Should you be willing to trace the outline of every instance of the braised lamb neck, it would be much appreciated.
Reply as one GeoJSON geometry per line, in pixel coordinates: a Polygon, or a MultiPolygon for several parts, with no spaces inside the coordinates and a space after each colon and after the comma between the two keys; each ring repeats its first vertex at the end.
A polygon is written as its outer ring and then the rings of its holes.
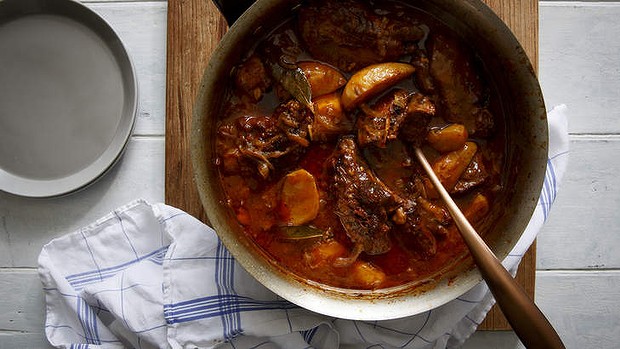
{"type": "Polygon", "coordinates": [[[400,199],[382,182],[377,178],[359,154],[356,143],[352,137],[341,137],[332,156],[330,165],[333,172],[333,183],[336,190],[337,202],[337,214],[347,234],[354,244],[361,246],[361,251],[372,255],[386,253],[391,247],[391,242],[388,234],[391,228],[389,224],[389,213],[394,211],[398,208],[400,199]]]}
{"type": "Polygon", "coordinates": [[[346,72],[350,72],[371,64],[393,60],[403,55],[415,51],[417,43],[426,35],[422,27],[411,23],[411,19],[401,18],[395,15],[389,16],[377,14],[367,3],[349,0],[339,1],[329,1],[314,1],[308,6],[302,7],[299,14],[299,29],[302,37],[312,55],[316,58],[334,65],[346,72]]]}

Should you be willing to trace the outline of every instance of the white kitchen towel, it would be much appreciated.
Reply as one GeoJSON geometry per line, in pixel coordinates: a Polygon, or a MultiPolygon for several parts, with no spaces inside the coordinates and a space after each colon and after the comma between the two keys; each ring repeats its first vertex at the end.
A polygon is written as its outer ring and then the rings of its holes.
{"type": "MultiPolygon", "coordinates": [[[[46,335],[52,345],[61,348],[282,348],[286,349],[307,348],[456,348],[474,332],[494,302],[485,284],[481,283],[459,298],[433,310],[408,318],[386,321],[350,321],[315,314],[280,298],[253,279],[232,257],[211,229],[181,210],[162,204],[151,204],[139,199],[114,211],[83,229],[58,238],[44,246],[39,258],[39,272],[46,298],[46,335]]],[[[505,267],[514,272],[522,256],[535,238],[548,215],[568,160],[568,139],[565,106],[558,106],[548,113],[550,132],[550,152],[545,181],[538,205],[528,227],[517,245],[504,262],[505,267]]]]}

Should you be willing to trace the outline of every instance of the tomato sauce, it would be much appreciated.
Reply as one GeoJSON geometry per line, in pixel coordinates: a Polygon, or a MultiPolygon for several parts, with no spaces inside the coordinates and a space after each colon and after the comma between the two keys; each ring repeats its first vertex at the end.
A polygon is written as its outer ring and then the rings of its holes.
{"type": "Polygon", "coordinates": [[[227,108],[218,128],[216,147],[220,178],[230,206],[247,235],[277,264],[302,278],[332,286],[350,289],[379,289],[417,282],[433,277],[466,253],[466,248],[457,229],[412,154],[413,146],[420,146],[437,168],[451,170],[453,155],[464,147],[465,140],[476,144],[476,153],[467,155],[458,173],[446,173],[459,180],[448,190],[475,225],[483,221],[494,199],[502,189],[501,175],[505,137],[501,115],[497,108],[492,87],[487,83],[480,63],[456,34],[416,9],[396,2],[386,2],[382,8],[371,10],[368,2],[347,0],[343,2],[312,1],[299,13],[261,40],[239,63],[234,71],[227,108]],[[341,108],[339,97],[362,68],[375,63],[379,71],[391,61],[412,66],[400,81],[388,86],[381,80],[362,85],[373,98],[352,102],[354,107],[341,108]],[[291,90],[280,73],[282,61],[286,63],[284,69],[308,66],[328,78],[312,76],[315,91],[329,91],[331,100],[312,96],[312,106],[304,104],[291,90]],[[345,17],[332,16],[333,6],[342,6],[378,26],[385,25],[383,32],[362,33],[345,17]],[[357,172],[342,166],[341,158],[352,154],[338,153],[339,144],[346,137],[355,139],[354,163],[360,164],[357,172]],[[367,35],[368,44],[352,48],[334,38],[328,39],[331,31],[344,35],[367,35]],[[294,171],[299,177],[293,189],[316,191],[316,195],[301,195],[286,199],[284,183],[294,171]],[[424,139],[430,130],[440,131],[450,125],[464,134],[439,135],[440,147],[424,139]],[[391,196],[382,204],[367,201],[380,188],[391,196]],[[375,227],[390,229],[381,245],[375,245],[375,227]],[[324,28],[327,38],[317,36],[313,26],[324,28]],[[375,52],[377,47],[389,48],[398,54],[375,52]],[[411,29],[398,29],[404,20],[411,25],[411,29]],[[322,52],[321,46],[341,53],[322,52]],[[318,196],[318,205],[307,201],[318,196]]]}

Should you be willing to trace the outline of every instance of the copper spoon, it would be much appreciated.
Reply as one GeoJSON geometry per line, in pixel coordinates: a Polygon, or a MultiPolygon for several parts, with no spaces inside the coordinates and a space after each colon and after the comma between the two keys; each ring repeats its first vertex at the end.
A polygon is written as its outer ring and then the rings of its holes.
{"type": "Polygon", "coordinates": [[[518,337],[527,348],[565,348],[558,334],[545,316],[508,272],[468,221],[441,183],[420,148],[415,147],[415,155],[427,173],[440,196],[445,203],[459,230],[483,278],[486,282],[502,311],[518,337]]]}

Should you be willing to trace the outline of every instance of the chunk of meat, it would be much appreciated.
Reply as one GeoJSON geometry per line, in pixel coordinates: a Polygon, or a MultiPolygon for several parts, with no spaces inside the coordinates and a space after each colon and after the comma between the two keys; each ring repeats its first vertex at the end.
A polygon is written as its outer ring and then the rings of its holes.
{"type": "Polygon", "coordinates": [[[493,115],[485,108],[486,98],[479,72],[477,71],[474,57],[466,46],[456,38],[438,34],[430,36],[431,57],[430,62],[430,73],[435,83],[441,101],[440,105],[444,119],[450,122],[464,124],[470,135],[483,136],[487,134],[493,126],[493,115]]]}
{"type": "Polygon", "coordinates": [[[422,259],[427,259],[433,256],[437,253],[438,240],[442,240],[446,238],[454,225],[451,217],[447,210],[442,205],[419,196],[416,201],[415,210],[411,211],[407,218],[407,223],[399,227],[399,233],[395,234],[398,241],[422,259]]]}
{"type": "Polygon", "coordinates": [[[278,127],[283,131],[287,138],[293,142],[305,147],[309,146],[309,133],[308,126],[313,122],[312,112],[305,106],[295,99],[292,99],[287,102],[280,105],[274,110],[274,116],[277,120],[278,127]]]}
{"type": "Polygon", "coordinates": [[[382,182],[375,175],[362,158],[352,137],[342,137],[339,141],[329,164],[333,173],[333,185],[337,196],[336,212],[348,236],[356,245],[361,246],[361,251],[374,255],[387,252],[391,247],[391,243],[388,233],[391,228],[388,217],[389,213],[395,211],[399,206],[401,200],[382,182]]]}
{"type": "Polygon", "coordinates": [[[417,49],[412,55],[411,61],[411,65],[415,67],[414,78],[415,83],[419,90],[424,93],[430,95],[435,93],[435,84],[432,77],[430,73],[430,62],[427,55],[426,51],[421,49],[417,49]]]}
{"type": "Polygon", "coordinates": [[[451,193],[463,193],[469,191],[469,190],[482,184],[489,178],[489,173],[483,161],[483,157],[481,153],[477,152],[472,159],[468,166],[460,177],[451,193]]]}
{"type": "Polygon", "coordinates": [[[399,138],[409,143],[420,144],[426,136],[429,121],[435,111],[434,104],[426,97],[418,93],[412,95],[401,89],[395,89],[379,99],[373,107],[362,106],[362,112],[357,120],[358,140],[360,146],[373,144],[379,147],[385,147],[388,142],[399,138]]]}
{"type": "Polygon", "coordinates": [[[346,72],[354,71],[371,64],[393,60],[403,55],[413,51],[418,41],[425,36],[424,30],[418,25],[409,20],[395,16],[382,15],[372,10],[367,2],[348,0],[341,1],[319,0],[302,7],[299,13],[298,24],[300,33],[312,56],[335,66],[346,72]]]}
{"type": "Polygon", "coordinates": [[[347,235],[354,244],[353,250],[348,257],[341,257],[336,260],[335,265],[344,266],[353,264],[362,251],[371,256],[386,253],[392,248],[391,235],[394,235],[422,258],[428,258],[437,252],[437,243],[434,234],[440,230],[440,225],[446,224],[445,218],[443,209],[432,205],[420,206],[386,185],[370,168],[359,151],[353,138],[347,136],[340,139],[329,164],[333,177],[334,194],[336,198],[336,212],[347,235]]]}
{"type": "Polygon", "coordinates": [[[407,224],[403,225],[400,229],[398,234],[395,234],[397,241],[420,258],[424,260],[434,256],[437,252],[437,239],[430,230],[425,227],[424,218],[418,214],[410,218],[407,224]]]}
{"type": "Polygon", "coordinates": [[[276,168],[274,162],[281,158],[289,157],[288,161],[293,160],[301,153],[300,149],[308,145],[308,125],[312,120],[307,109],[294,100],[280,106],[273,115],[246,115],[224,121],[218,128],[217,138],[219,153],[218,161],[224,173],[251,175],[253,173],[245,173],[249,163],[253,163],[257,173],[263,178],[267,178],[276,168]]]}
{"type": "Polygon", "coordinates": [[[266,178],[273,167],[271,160],[289,153],[292,149],[273,118],[269,116],[252,116],[248,115],[224,121],[218,128],[217,137],[219,155],[217,160],[223,172],[229,174],[252,175],[257,172],[261,177],[266,178]],[[257,170],[249,172],[249,167],[257,170]]]}
{"type": "Polygon", "coordinates": [[[420,197],[417,199],[419,211],[418,212],[420,219],[419,223],[419,228],[424,231],[432,233],[433,236],[442,238],[446,236],[446,229],[453,220],[447,210],[443,206],[420,197]]]}
{"type": "Polygon", "coordinates": [[[263,178],[267,178],[270,172],[274,170],[272,160],[285,155],[293,151],[296,145],[291,143],[277,126],[276,121],[273,117],[267,116],[262,116],[256,117],[252,116],[237,118],[237,127],[244,132],[239,132],[239,140],[237,145],[240,154],[256,162],[258,172],[263,178]]]}
{"type": "Polygon", "coordinates": [[[406,111],[410,95],[407,91],[400,89],[395,89],[390,92],[378,100],[376,104],[371,107],[362,106],[362,112],[358,118],[357,125],[357,135],[360,146],[365,146],[370,144],[374,144],[380,147],[385,147],[387,142],[397,138],[400,126],[407,115],[406,111]]]}
{"type": "Polygon", "coordinates": [[[234,80],[236,88],[240,90],[245,95],[251,98],[255,102],[261,100],[264,93],[271,85],[271,80],[263,63],[257,55],[253,55],[246,60],[246,61],[239,65],[236,71],[235,70],[234,80]]]}
{"type": "Polygon", "coordinates": [[[420,93],[415,93],[409,101],[407,108],[407,116],[404,120],[399,135],[400,139],[408,143],[418,146],[423,142],[427,134],[429,124],[436,111],[435,105],[430,98],[420,93]]]}

